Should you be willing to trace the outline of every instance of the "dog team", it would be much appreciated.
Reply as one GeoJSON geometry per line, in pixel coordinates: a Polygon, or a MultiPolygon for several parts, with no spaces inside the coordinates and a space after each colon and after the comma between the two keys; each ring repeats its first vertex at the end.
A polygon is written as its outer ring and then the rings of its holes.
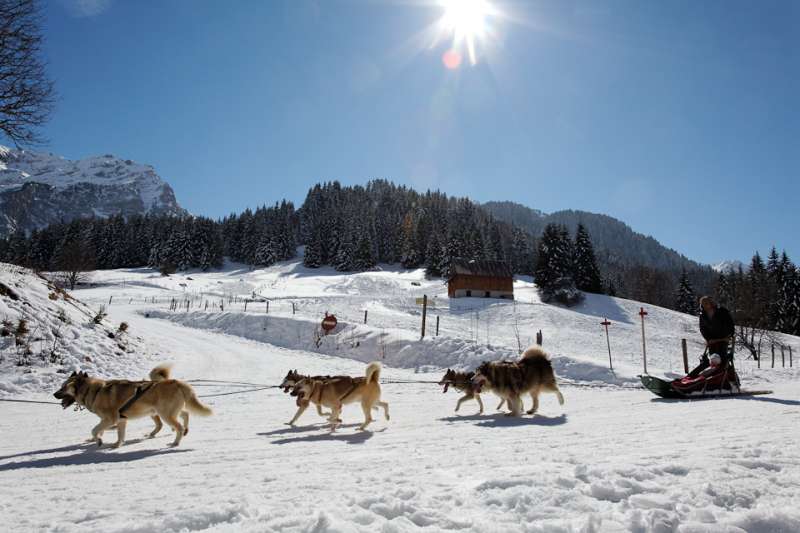
{"type": "MultiPolygon", "coordinates": [[[[89,441],[102,445],[102,435],[106,430],[117,429],[117,440],[113,446],[118,447],[124,443],[127,420],[150,416],[156,426],[148,437],[155,437],[165,422],[174,430],[176,436],[170,446],[177,446],[189,431],[189,413],[208,417],[213,411],[199,401],[190,384],[170,378],[170,367],[162,365],[151,370],[148,380],[139,381],[117,380],[105,380],[88,376],[85,372],[73,372],[54,395],[65,409],[74,404],[97,415],[101,420],[92,430],[89,441]]],[[[465,394],[456,402],[456,413],[464,401],[476,399],[481,415],[484,409],[480,394],[489,391],[502,398],[498,410],[507,404],[509,411],[508,416],[521,416],[523,409],[523,395],[530,395],[534,403],[526,414],[535,414],[539,404],[539,395],[543,392],[555,393],[560,404],[564,405],[564,399],[558,387],[550,359],[539,346],[527,348],[518,361],[499,361],[485,362],[472,372],[458,372],[448,369],[439,384],[444,386],[445,393],[450,386],[465,394]]],[[[386,421],[390,419],[388,403],[381,400],[380,374],[382,366],[378,361],[367,364],[365,376],[305,376],[294,370],[289,371],[279,387],[296,399],[297,411],[287,425],[293,425],[312,403],[320,416],[327,417],[332,432],[342,423],[341,414],[344,405],[360,403],[365,419],[358,429],[363,430],[373,421],[372,411],[382,407],[386,421]]]]}

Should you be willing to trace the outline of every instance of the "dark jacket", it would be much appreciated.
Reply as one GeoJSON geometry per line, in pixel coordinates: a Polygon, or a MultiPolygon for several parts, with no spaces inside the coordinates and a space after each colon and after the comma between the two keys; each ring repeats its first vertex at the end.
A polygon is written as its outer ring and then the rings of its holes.
{"type": "Polygon", "coordinates": [[[707,341],[713,339],[722,339],[734,335],[735,331],[734,323],[729,311],[726,308],[719,306],[714,313],[713,318],[709,318],[703,310],[700,314],[700,330],[702,335],[707,341]]]}

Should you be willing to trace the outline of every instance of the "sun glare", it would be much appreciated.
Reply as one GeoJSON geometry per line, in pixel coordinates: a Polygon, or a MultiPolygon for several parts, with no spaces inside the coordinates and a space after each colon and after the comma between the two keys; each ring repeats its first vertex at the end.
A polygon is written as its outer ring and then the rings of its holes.
{"type": "MultiPolygon", "coordinates": [[[[456,55],[460,56],[459,48],[465,47],[471,64],[473,65],[477,63],[476,43],[484,39],[487,32],[487,20],[493,13],[493,8],[488,0],[440,0],[440,4],[444,9],[444,13],[439,23],[441,31],[452,35],[453,41],[452,50],[447,52],[451,58],[456,55]]],[[[456,68],[461,61],[455,62],[445,60],[445,65],[449,68],[456,68]]]]}

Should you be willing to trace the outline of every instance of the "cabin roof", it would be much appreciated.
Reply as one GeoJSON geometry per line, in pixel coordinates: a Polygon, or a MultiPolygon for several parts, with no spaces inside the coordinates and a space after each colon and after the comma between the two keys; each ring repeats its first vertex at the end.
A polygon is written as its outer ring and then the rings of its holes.
{"type": "Polygon", "coordinates": [[[457,258],[452,261],[451,277],[458,275],[475,276],[512,278],[513,274],[508,263],[501,261],[489,261],[487,260],[479,261],[457,258]]]}

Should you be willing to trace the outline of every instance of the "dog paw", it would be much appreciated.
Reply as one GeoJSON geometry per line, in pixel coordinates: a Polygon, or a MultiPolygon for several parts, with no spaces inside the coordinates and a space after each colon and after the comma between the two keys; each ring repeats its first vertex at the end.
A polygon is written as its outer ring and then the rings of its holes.
{"type": "Polygon", "coordinates": [[[122,445],[122,443],[120,442],[116,442],[110,447],[113,449],[117,449],[121,447],[122,445]]]}
{"type": "Polygon", "coordinates": [[[103,444],[103,443],[102,439],[97,438],[96,441],[98,448],[102,446],[103,444]]]}
{"type": "Polygon", "coordinates": [[[529,415],[533,415],[537,412],[533,410],[529,410],[525,412],[529,415]]]}
{"type": "Polygon", "coordinates": [[[183,433],[183,437],[184,436],[188,435],[189,429],[187,428],[185,428],[183,433]]]}

